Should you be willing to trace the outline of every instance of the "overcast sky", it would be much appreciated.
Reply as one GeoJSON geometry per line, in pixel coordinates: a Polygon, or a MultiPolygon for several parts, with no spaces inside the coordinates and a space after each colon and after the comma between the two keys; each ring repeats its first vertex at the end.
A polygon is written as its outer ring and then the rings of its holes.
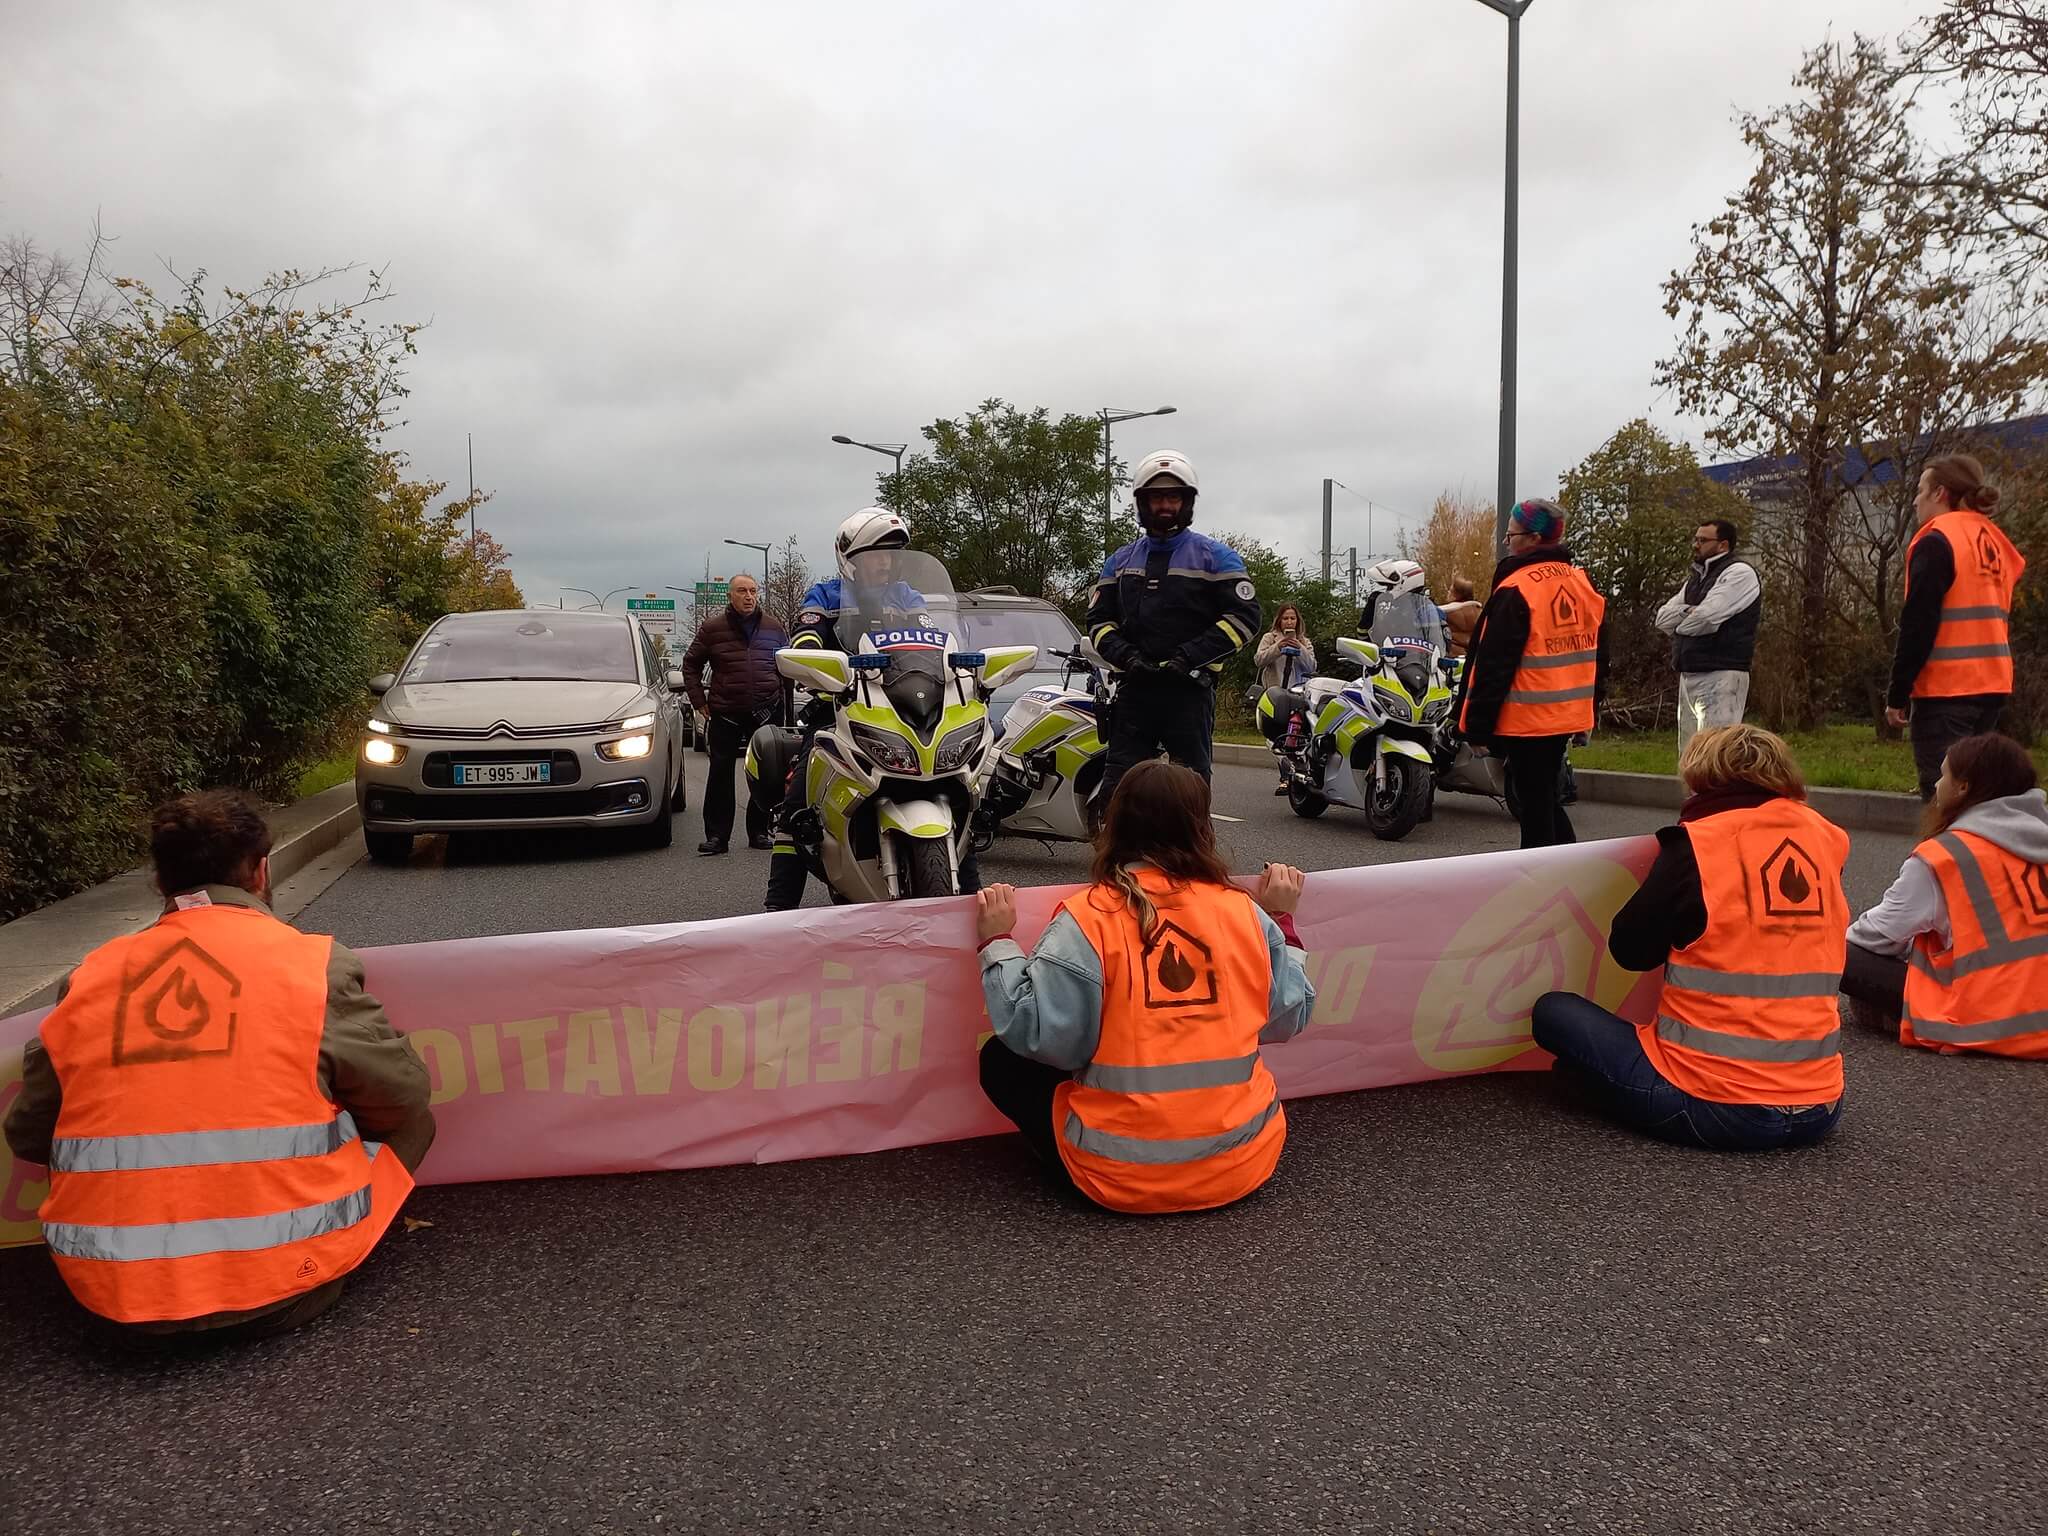
{"type": "MultiPolygon", "coordinates": [[[[163,258],[245,284],[269,269],[360,261],[389,266],[403,317],[427,319],[400,444],[421,474],[463,485],[465,431],[494,500],[485,512],[530,600],[553,604],[561,588],[680,585],[752,558],[718,541],[800,535],[816,563],[840,517],[873,499],[879,456],[830,443],[831,434],[898,441],[991,395],[1056,412],[1175,405],[1179,414],[1119,429],[1119,458],[1173,446],[1201,470],[1203,526],[1251,533],[1302,559],[1318,548],[1321,477],[1339,478],[1335,545],[1367,545],[1366,500],[1413,519],[1446,484],[1491,496],[1496,476],[1505,20],[1473,0],[975,5],[953,3],[396,6],[30,5],[8,5],[0,128],[0,229],[82,252],[96,210],[114,236],[114,270],[152,276],[163,258]]],[[[1801,49],[1852,26],[1893,35],[1935,0],[1538,0],[1523,24],[1520,495],[1540,494],[1627,418],[1644,412],[1698,440],[1649,383],[1674,334],[1658,286],[1747,168],[1731,114],[1784,100],[1801,49]]]]}

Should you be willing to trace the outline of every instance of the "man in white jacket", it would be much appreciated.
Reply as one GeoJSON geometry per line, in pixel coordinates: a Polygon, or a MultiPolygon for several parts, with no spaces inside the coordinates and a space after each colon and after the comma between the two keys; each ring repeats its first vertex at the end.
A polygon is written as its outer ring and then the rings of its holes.
{"type": "Polygon", "coordinates": [[[1730,521],[1718,520],[1698,526],[1693,539],[1693,563],[1686,583],[1660,610],[1655,620],[1659,629],[1673,636],[1673,662],[1679,674],[1679,753],[1698,730],[1742,723],[1749,686],[1749,674],[1761,617],[1762,597],[1760,578],[1750,565],[1733,557],[1740,530],[1730,521]]]}

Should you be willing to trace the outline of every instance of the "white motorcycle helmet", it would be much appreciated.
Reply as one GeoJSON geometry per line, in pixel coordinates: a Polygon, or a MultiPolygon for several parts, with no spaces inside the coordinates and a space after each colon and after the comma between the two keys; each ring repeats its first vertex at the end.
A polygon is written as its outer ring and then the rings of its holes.
{"type": "Polygon", "coordinates": [[[835,554],[838,571],[843,581],[861,586],[854,561],[856,556],[868,551],[906,549],[910,543],[910,531],[907,523],[897,514],[881,507],[868,507],[843,520],[835,538],[835,554]]]}
{"type": "Polygon", "coordinates": [[[1427,582],[1423,568],[1413,560],[1390,558],[1373,563],[1361,573],[1368,590],[1382,595],[1393,596],[1424,591],[1427,582]]]}
{"type": "Polygon", "coordinates": [[[1160,450],[1149,455],[1138,464],[1132,475],[1132,496],[1139,523],[1147,533],[1160,537],[1168,537],[1188,527],[1192,523],[1194,505],[1199,492],[1199,478],[1193,465],[1185,456],[1174,450],[1160,450]],[[1156,486],[1161,489],[1168,485],[1177,485],[1185,490],[1182,512],[1171,525],[1154,526],[1148,516],[1145,493],[1156,486]]]}

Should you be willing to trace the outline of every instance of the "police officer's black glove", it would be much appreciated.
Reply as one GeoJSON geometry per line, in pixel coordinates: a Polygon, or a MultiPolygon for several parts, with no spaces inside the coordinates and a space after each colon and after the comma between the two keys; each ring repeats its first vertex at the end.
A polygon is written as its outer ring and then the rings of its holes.
{"type": "Polygon", "coordinates": [[[1119,634],[1113,633],[1105,636],[1097,646],[1098,652],[1109,665],[1119,670],[1141,670],[1146,665],[1142,654],[1133,643],[1119,634]]]}

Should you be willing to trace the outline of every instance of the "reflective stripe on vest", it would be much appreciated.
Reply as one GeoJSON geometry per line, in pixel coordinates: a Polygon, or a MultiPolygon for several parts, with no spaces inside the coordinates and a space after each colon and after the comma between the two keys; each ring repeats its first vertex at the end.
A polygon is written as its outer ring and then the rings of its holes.
{"type": "MultiPolygon", "coordinates": [[[[1911,951],[1903,1014],[1905,1042],[1981,1049],[2003,1054],[2048,1058],[2048,1011],[2032,1006],[2048,988],[2048,931],[2016,938],[1985,867],[1983,851],[1963,834],[1951,829],[1930,841],[1940,856],[1930,856],[1925,844],[1919,854],[1939,881],[1950,909],[1951,949],[1946,961],[1936,961],[1926,938],[1911,951]],[[1950,870],[1961,887],[1961,903],[1946,874],[1950,870]]],[[[2014,922],[2027,922],[2024,908],[2011,913],[2014,922]]],[[[1987,843],[1997,857],[2018,859],[1987,843]]]]}
{"type": "Polygon", "coordinates": [[[1262,1132],[1281,1107],[1277,1097],[1261,1111],[1243,1124],[1211,1136],[1168,1140],[1126,1137],[1089,1127],[1070,1111],[1062,1130],[1063,1139],[1079,1151],[1125,1163],[1148,1165],[1163,1165],[1199,1162],[1248,1144],[1262,1132]]]}
{"type": "Polygon", "coordinates": [[[1777,974],[1717,971],[1677,964],[1666,964],[1665,979],[1669,985],[1725,997],[1782,999],[1803,998],[1834,998],[1839,991],[1840,972],[1777,974]]]}
{"type": "Polygon", "coordinates": [[[1091,1063],[1075,1074],[1074,1081],[1088,1087],[1126,1094],[1172,1092],[1230,1085],[1249,1082],[1260,1057],[1255,1053],[1243,1057],[1150,1066],[1120,1066],[1091,1063]]]}
{"type": "Polygon", "coordinates": [[[2010,693],[2014,684],[2008,620],[2014,589],[2026,562],[2002,530],[1978,512],[1963,510],[1939,514],[1916,532],[1908,551],[1907,593],[1911,593],[1911,552],[1921,539],[1938,532],[1951,550],[1954,575],[1939,615],[1938,628],[1926,660],[1911,684],[1914,697],[1948,697],[2010,693]]]}
{"type": "Polygon", "coordinates": [[[1760,1062],[1794,1062],[1821,1061],[1839,1053],[1841,1036],[1839,1028],[1817,1039],[1777,1040],[1722,1032],[1691,1024],[1660,1014],[1655,1022],[1659,1038],[1691,1050],[1733,1061],[1760,1062]]]}
{"type": "Polygon", "coordinates": [[[48,1166],[58,1172],[108,1172],[241,1163],[319,1156],[334,1152],[359,1137],[352,1117],[344,1111],[327,1121],[305,1125],[226,1131],[209,1131],[56,1139],[48,1166]]]}
{"type": "MultiPolygon", "coordinates": [[[[345,1229],[365,1220],[372,1208],[372,1189],[367,1183],[354,1192],[322,1204],[258,1216],[135,1225],[87,1225],[47,1222],[42,1230],[51,1251],[69,1258],[119,1262],[190,1258],[212,1253],[256,1251],[283,1246],[345,1229]]],[[[374,1157],[378,1143],[365,1144],[374,1157]]]]}

